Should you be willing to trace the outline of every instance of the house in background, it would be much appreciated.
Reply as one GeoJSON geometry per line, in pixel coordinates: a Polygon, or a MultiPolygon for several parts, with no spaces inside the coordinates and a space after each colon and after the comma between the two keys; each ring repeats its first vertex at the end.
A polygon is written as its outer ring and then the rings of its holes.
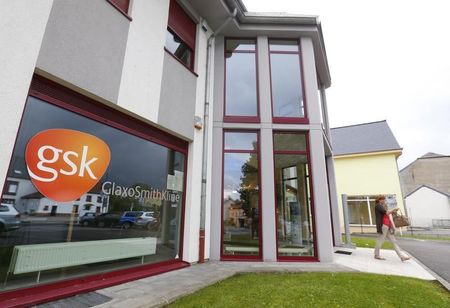
{"type": "Polygon", "coordinates": [[[411,226],[427,228],[450,228],[450,194],[435,189],[426,185],[422,185],[405,196],[405,202],[411,222],[411,226]]]}
{"type": "Polygon", "coordinates": [[[412,226],[428,228],[445,227],[450,228],[450,205],[449,201],[450,191],[450,156],[443,155],[432,153],[427,153],[410,164],[401,170],[399,174],[406,205],[412,226]]]}
{"type": "Polygon", "coordinates": [[[381,194],[386,195],[389,207],[399,207],[405,213],[398,171],[397,158],[402,154],[402,150],[386,121],[375,122],[335,128],[331,129],[334,157],[337,191],[340,211],[341,231],[344,231],[342,204],[342,195],[346,194],[348,198],[349,219],[351,232],[376,232],[376,226],[374,206],[376,196],[381,194]]]}

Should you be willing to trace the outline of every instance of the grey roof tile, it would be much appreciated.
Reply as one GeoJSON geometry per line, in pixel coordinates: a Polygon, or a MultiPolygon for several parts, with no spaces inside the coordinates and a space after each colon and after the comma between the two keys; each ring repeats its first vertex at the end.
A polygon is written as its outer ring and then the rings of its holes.
{"type": "Polygon", "coordinates": [[[335,128],[330,129],[334,155],[340,155],[362,153],[395,150],[402,150],[388,125],[385,120],[376,122],[355,125],[335,128]]]}

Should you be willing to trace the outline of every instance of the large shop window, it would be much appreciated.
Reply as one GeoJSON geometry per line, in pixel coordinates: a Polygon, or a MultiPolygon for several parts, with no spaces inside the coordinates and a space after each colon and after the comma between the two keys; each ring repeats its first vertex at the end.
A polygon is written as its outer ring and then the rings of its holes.
{"type": "Polygon", "coordinates": [[[244,132],[226,131],[224,134],[224,150],[223,157],[224,161],[223,180],[223,203],[222,250],[222,258],[226,259],[241,258],[260,258],[261,254],[261,222],[259,180],[258,132],[244,132]]]}
{"type": "MultiPolygon", "coordinates": [[[[8,221],[3,226],[3,231],[11,229],[0,237],[0,290],[7,290],[60,280],[177,259],[181,257],[181,237],[182,209],[186,161],[185,154],[173,149],[137,136],[49,103],[29,95],[7,176],[7,183],[18,183],[14,204],[9,213],[0,213],[0,221],[8,221]]],[[[11,194],[12,190],[10,184],[3,193],[2,198],[11,194]]]]}
{"type": "MultiPolygon", "coordinates": [[[[376,205],[375,200],[377,195],[371,195],[367,196],[348,196],[347,201],[349,214],[349,218],[350,224],[357,225],[376,225],[375,206],[376,205]]],[[[386,202],[389,208],[393,209],[393,208],[397,207],[396,195],[386,195],[386,202]]]]}
{"type": "Polygon", "coordinates": [[[301,66],[299,44],[299,40],[269,40],[270,65],[271,73],[271,86],[272,100],[273,122],[282,122],[306,123],[304,96],[302,82],[301,66]]]}
{"type": "Polygon", "coordinates": [[[187,66],[191,70],[193,71],[194,63],[196,32],[196,23],[190,18],[179,4],[174,0],[170,0],[168,27],[166,33],[166,40],[165,49],[178,59],[182,63],[187,66]]]}
{"type": "Polygon", "coordinates": [[[278,132],[273,135],[274,142],[275,179],[276,197],[277,233],[277,250],[279,259],[299,259],[305,257],[315,257],[314,232],[314,221],[313,208],[311,198],[311,174],[308,157],[307,135],[302,133],[294,133],[278,132]]]}
{"type": "Polygon", "coordinates": [[[258,102],[257,79],[256,44],[255,39],[226,39],[225,49],[225,93],[224,120],[235,122],[259,122],[259,111],[258,102]]]}

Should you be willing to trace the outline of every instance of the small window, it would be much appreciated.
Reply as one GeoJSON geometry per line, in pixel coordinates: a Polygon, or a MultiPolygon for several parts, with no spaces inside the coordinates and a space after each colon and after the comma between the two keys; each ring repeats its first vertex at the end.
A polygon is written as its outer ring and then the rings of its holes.
{"type": "Polygon", "coordinates": [[[166,34],[166,40],[165,49],[190,69],[193,70],[194,64],[194,57],[196,34],[196,24],[187,14],[183,9],[175,0],[170,1],[168,26],[166,34]]]}
{"type": "Polygon", "coordinates": [[[1,198],[1,203],[6,204],[16,205],[15,204],[15,199],[3,198],[2,200],[1,198]]]}
{"type": "Polygon", "coordinates": [[[86,202],[91,202],[92,200],[92,196],[91,195],[87,195],[86,198],[86,202]]]}
{"type": "Polygon", "coordinates": [[[102,202],[102,198],[103,197],[99,196],[97,198],[97,203],[101,203],[102,202]]]}
{"type": "Polygon", "coordinates": [[[44,206],[43,211],[48,211],[49,210],[49,206],[44,206]]]}
{"type": "Polygon", "coordinates": [[[6,191],[7,189],[7,194],[14,195],[16,195],[18,188],[19,182],[13,181],[7,181],[7,186],[6,191]]]}

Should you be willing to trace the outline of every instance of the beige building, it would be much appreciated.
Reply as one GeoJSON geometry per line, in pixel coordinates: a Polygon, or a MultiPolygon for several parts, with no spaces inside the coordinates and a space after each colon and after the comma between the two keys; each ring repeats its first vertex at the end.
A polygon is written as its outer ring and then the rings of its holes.
{"type": "Polygon", "coordinates": [[[419,187],[423,185],[426,185],[446,193],[450,193],[450,155],[443,155],[432,153],[427,153],[410,164],[401,170],[399,174],[402,187],[403,195],[406,196],[419,187]]]}
{"type": "Polygon", "coordinates": [[[386,121],[367,123],[331,129],[333,144],[337,191],[339,204],[341,227],[341,232],[344,232],[344,222],[342,206],[342,194],[348,195],[348,206],[349,220],[351,232],[376,232],[375,209],[375,197],[381,194],[386,195],[389,206],[394,207],[398,206],[404,213],[404,207],[400,183],[398,174],[397,159],[402,153],[402,149],[395,138],[386,121]]]}

